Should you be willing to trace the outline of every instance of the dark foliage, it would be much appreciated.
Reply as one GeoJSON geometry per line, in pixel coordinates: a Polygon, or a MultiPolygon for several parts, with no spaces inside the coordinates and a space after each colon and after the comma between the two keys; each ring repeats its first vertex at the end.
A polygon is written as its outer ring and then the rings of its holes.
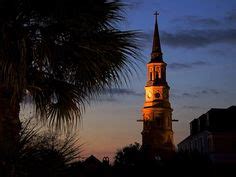
{"type": "Polygon", "coordinates": [[[196,151],[192,152],[177,152],[171,159],[167,160],[148,160],[144,152],[139,144],[135,143],[125,147],[117,152],[116,155],[113,170],[113,176],[117,176],[127,177],[134,176],[138,177],[149,176],[162,176],[171,177],[175,176],[188,177],[200,177],[198,176],[207,177],[227,177],[234,173],[235,164],[218,164],[212,163],[208,156],[203,154],[196,151]]]}
{"type": "Polygon", "coordinates": [[[117,151],[115,158],[114,165],[118,167],[132,167],[137,165],[143,161],[144,159],[144,157],[141,149],[141,145],[137,143],[133,143],[135,144],[130,144],[129,146],[125,147],[122,149],[117,151]]]}
{"type": "Polygon", "coordinates": [[[81,147],[78,143],[78,139],[74,136],[68,136],[62,139],[58,134],[51,132],[40,133],[40,129],[36,128],[31,128],[28,123],[22,130],[20,134],[20,141],[14,153],[10,154],[0,155],[0,176],[3,177],[13,176],[22,177],[40,177],[44,176],[57,177],[63,177],[68,175],[67,170],[70,164],[80,159],[81,147]]]}

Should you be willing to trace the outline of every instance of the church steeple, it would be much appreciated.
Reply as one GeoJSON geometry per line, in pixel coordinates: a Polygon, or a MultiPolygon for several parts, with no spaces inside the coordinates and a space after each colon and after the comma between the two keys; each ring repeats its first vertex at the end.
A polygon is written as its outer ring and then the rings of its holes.
{"type": "Polygon", "coordinates": [[[151,57],[151,62],[154,61],[163,61],[162,56],[161,46],[160,42],[159,31],[158,29],[157,16],[160,14],[156,12],[154,15],[155,15],[155,24],[153,38],[153,43],[151,57]]]}
{"type": "Polygon", "coordinates": [[[166,68],[167,64],[163,61],[162,56],[159,33],[158,29],[157,18],[158,13],[155,13],[156,17],[155,22],[155,26],[153,40],[153,44],[151,56],[151,61],[147,65],[147,83],[145,87],[145,100],[143,110],[143,118],[142,145],[143,149],[147,152],[148,158],[155,159],[156,157],[160,157],[163,159],[167,159],[174,153],[175,149],[173,141],[172,118],[172,111],[171,105],[169,101],[169,92],[170,88],[166,80],[166,68]]]}

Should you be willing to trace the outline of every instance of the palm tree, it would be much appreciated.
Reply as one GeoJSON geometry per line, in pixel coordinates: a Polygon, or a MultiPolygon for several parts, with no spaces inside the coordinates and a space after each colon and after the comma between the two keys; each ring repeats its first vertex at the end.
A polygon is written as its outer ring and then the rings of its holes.
{"type": "Polygon", "coordinates": [[[0,98],[0,147],[3,153],[14,150],[15,145],[19,139],[20,123],[19,116],[20,104],[24,103],[25,97],[30,97],[32,105],[35,107],[35,112],[40,120],[47,121],[53,126],[57,128],[64,128],[71,124],[74,125],[79,121],[85,105],[91,98],[98,95],[104,88],[109,87],[113,84],[120,84],[132,70],[130,66],[134,65],[137,60],[139,51],[137,31],[122,31],[117,28],[117,23],[123,19],[122,13],[124,5],[117,1],[112,2],[105,0],[88,0],[81,2],[74,0],[0,0],[0,98]]]}

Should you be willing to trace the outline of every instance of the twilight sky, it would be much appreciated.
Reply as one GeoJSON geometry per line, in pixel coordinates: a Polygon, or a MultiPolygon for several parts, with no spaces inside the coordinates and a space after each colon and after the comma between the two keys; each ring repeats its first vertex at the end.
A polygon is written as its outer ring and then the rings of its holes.
{"type": "Polygon", "coordinates": [[[131,78],[131,82],[128,86],[124,86],[119,89],[113,89],[113,96],[105,95],[101,97],[100,101],[94,102],[88,107],[83,119],[83,124],[80,129],[81,142],[84,143],[84,155],[93,154],[100,158],[107,155],[112,158],[115,152],[119,149],[131,143],[137,142],[141,143],[141,139],[142,123],[135,121],[141,118],[141,111],[144,101],[144,88],[146,81],[146,64],[150,59],[151,46],[154,23],[154,18],[153,14],[156,10],[160,13],[158,20],[161,41],[164,61],[168,64],[167,69],[167,80],[170,86],[170,100],[173,110],[173,119],[179,119],[177,123],[173,122],[174,138],[176,144],[189,135],[189,122],[207,111],[211,108],[226,108],[232,105],[236,105],[236,52],[235,48],[236,40],[236,0],[171,0],[125,0],[130,5],[126,12],[127,21],[122,24],[122,28],[129,30],[131,29],[144,31],[145,39],[143,43],[143,59],[146,63],[139,63],[140,67],[138,74],[134,74],[131,78]]]}
{"type": "Polygon", "coordinates": [[[141,111],[144,101],[144,88],[146,81],[146,64],[150,59],[151,46],[154,23],[154,18],[153,13],[157,10],[160,14],[158,20],[164,61],[168,64],[167,71],[167,79],[171,89],[170,92],[171,96],[170,100],[173,110],[173,119],[179,119],[178,123],[173,122],[175,144],[177,144],[189,134],[189,123],[192,119],[196,118],[213,107],[218,108],[226,108],[232,105],[236,105],[236,57],[236,52],[235,48],[236,40],[236,0],[122,0],[130,5],[127,9],[127,21],[122,24],[122,28],[129,30],[131,29],[144,31],[145,36],[145,40],[142,45],[143,49],[143,59],[146,63],[139,63],[140,67],[138,74],[131,77],[131,83],[127,86],[112,90],[113,96],[103,95],[100,100],[92,103],[87,109],[83,119],[83,123],[80,128],[80,137],[83,144],[83,155],[88,155],[93,154],[100,158],[104,156],[108,156],[112,157],[117,150],[131,143],[137,142],[141,143],[141,139],[142,123],[135,121],[141,118],[141,111]]]}

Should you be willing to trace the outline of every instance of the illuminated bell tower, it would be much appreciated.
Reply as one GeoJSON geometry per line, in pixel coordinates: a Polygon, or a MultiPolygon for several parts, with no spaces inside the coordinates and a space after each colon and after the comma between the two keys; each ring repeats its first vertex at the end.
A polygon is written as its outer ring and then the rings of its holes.
{"type": "Polygon", "coordinates": [[[155,13],[156,16],[155,21],[155,26],[153,40],[153,44],[150,62],[147,65],[147,82],[145,88],[145,101],[143,109],[142,108],[143,116],[142,147],[148,154],[149,158],[154,158],[159,157],[163,159],[170,157],[173,153],[175,149],[173,142],[172,119],[172,109],[169,100],[169,90],[170,88],[166,80],[166,68],[167,64],[163,61],[160,41],[157,21],[157,17],[158,13],[155,13]]]}

